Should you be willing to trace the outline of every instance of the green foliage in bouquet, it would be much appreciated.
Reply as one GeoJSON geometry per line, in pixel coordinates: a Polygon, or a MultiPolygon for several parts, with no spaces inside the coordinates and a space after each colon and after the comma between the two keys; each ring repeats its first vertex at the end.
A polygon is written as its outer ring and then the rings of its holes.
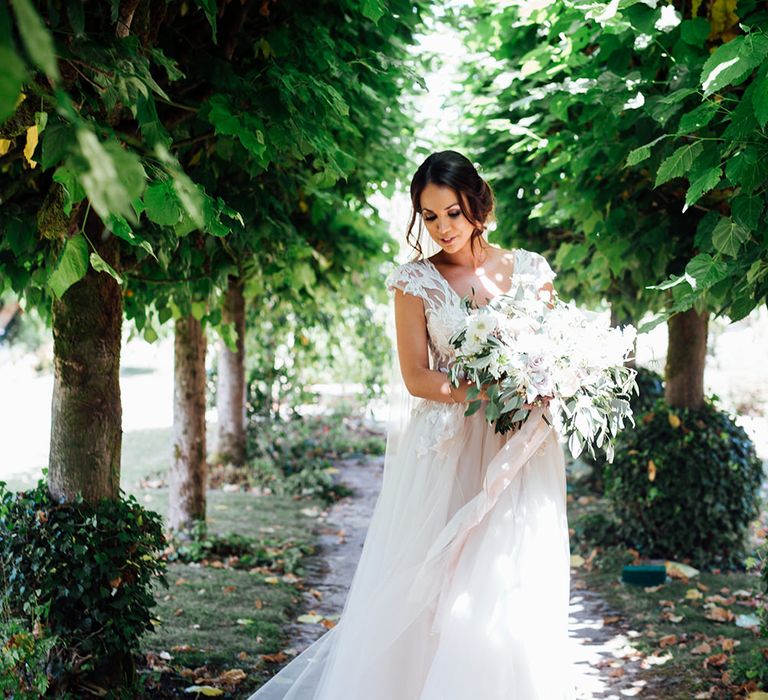
{"type": "Polygon", "coordinates": [[[725,411],[719,411],[712,400],[707,401],[702,409],[671,409],[659,399],[650,412],[639,418],[636,429],[623,432],[617,440],[615,462],[604,467],[605,490],[619,520],[619,531],[626,544],[635,547],[643,556],[671,558],[688,561],[696,567],[740,568],[744,554],[746,527],[758,512],[758,491],[762,477],[762,465],[748,436],[725,411]],[[690,527],[674,526],[684,520],[690,522],[690,527]]]}
{"type": "Polygon", "coordinates": [[[67,504],[56,503],[50,495],[42,478],[32,490],[12,492],[0,481],[0,569],[3,575],[1,607],[29,629],[36,627],[44,635],[57,637],[50,665],[52,677],[66,685],[66,679],[80,672],[112,672],[116,658],[129,666],[123,668],[130,674],[129,652],[138,649],[139,636],[151,629],[150,610],[155,604],[151,585],[157,577],[167,588],[164,562],[159,555],[166,543],[159,514],[144,509],[132,495],[115,501],[103,499],[98,504],[89,504],[79,499],[67,504]]]}
{"type": "MultiPolygon", "coordinates": [[[[633,414],[636,418],[649,411],[657,400],[664,397],[664,388],[663,377],[653,370],[643,367],[637,367],[635,379],[638,387],[638,393],[630,396],[630,406],[633,414]]],[[[593,456],[584,451],[580,457],[583,462],[592,465],[592,470],[587,478],[590,486],[594,491],[603,492],[602,476],[603,466],[606,462],[604,456],[600,454],[593,456]]],[[[633,430],[628,427],[624,430],[633,430]]]]}

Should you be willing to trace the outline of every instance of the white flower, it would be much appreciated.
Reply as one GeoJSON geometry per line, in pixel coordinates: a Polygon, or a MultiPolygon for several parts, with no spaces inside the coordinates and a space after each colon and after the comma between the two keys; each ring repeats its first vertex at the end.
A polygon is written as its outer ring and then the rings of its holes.
{"type": "Polygon", "coordinates": [[[569,367],[560,368],[556,378],[557,390],[562,398],[570,398],[576,394],[580,387],[580,382],[577,373],[569,367]]]}
{"type": "Polygon", "coordinates": [[[483,339],[479,339],[475,336],[468,333],[462,343],[460,350],[461,355],[465,356],[478,354],[482,349],[482,343],[483,339]]]}
{"type": "Polygon", "coordinates": [[[653,39],[651,35],[645,34],[640,34],[635,37],[634,43],[634,48],[639,51],[646,49],[651,43],[653,39]]]}
{"type": "Polygon", "coordinates": [[[470,316],[467,324],[468,334],[472,334],[478,338],[486,339],[497,327],[497,320],[491,313],[478,313],[470,316]]]}
{"type": "Polygon", "coordinates": [[[625,102],[623,108],[626,109],[636,109],[641,107],[644,105],[645,101],[644,95],[639,91],[636,95],[625,102]]]}
{"type": "Polygon", "coordinates": [[[660,16],[653,27],[659,31],[667,32],[670,31],[680,24],[681,20],[681,16],[675,9],[673,5],[669,4],[662,7],[660,16]]]}

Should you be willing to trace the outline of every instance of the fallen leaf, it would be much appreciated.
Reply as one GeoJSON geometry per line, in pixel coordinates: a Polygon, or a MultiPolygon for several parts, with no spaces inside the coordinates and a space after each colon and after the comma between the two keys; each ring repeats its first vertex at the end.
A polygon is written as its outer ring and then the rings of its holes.
{"type": "Polygon", "coordinates": [[[706,658],[703,663],[704,667],[715,666],[721,666],[725,664],[728,660],[728,655],[724,653],[718,653],[720,654],[715,654],[706,658]]]}
{"type": "Polygon", "coordinates": [[[659,646],[663,648],[669,646],[676,644],[679,638],[675,635],[666,635],[658,640],[659,646]]]}
{"type": "Polygon", "coordinates": [[[189,687],[185,689],[184,693],[198,693],[209,697],[220,696],[224,694],[223,690],[211,686],[205,685],[195,685],[189,687]]]}
{"type": "Polygon", "coordinates": [[[709,654],[711,651],[711,646],[706,642],[702,642],[702,643],[693,648],[691,651],[692,654],[709,654]]]}
{"type": "Polygon", "coordinates": [[[673,578],[691,578],[700,574],[699,570],[681,562],[668,560],[664,562],[668,575],[673,578]]]}
{"type": "Polygon", "coordinates": [[[734,620],[735,616],[730,610],[714,605],[706,611],[704,615],[707,619],[720,622],[729,622],[734,620]]]}
{"type": "Polygon", "coordinates": [[[261,657],[264,661],[271,663],[283,663],[288,657],[284,651],[280,651],[273,654],[262,654],[261,657]]]}
{"type": "Polygon", "coordinates": [[[309,614],[304,614],[298,617],[297,620],[298,622],[315,624],[323,620],[323,616],[315,613],[307,613],[309,614]]]}
{"type": "Polygon", "coordinates": [[[686,591],[685,599],[690,600],[694,600],[703,598],[703,593],[695,588],[691,588],[686,591]]]}
{"type": "Polygon", "coordinates": [[[648,478],[650,482],[655,480],[657,468],[653,460],[649,460],[647,465],[648,473],[648,478]]]}
{"type": "Polygon", "coordinates": [[[749,628],[759,626],[760,622],[759,618],[754,614],[740,614],[736,616],[735,623],[738,627],[743,628],[749,628]]]}

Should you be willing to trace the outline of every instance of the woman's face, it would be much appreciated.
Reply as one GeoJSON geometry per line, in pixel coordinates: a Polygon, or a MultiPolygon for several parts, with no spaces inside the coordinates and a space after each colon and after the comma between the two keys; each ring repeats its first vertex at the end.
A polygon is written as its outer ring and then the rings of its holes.
{"type": "MultiPolygon", "coordinates": [[[[420,195],[421,214],[425,225],[432,239],[447,253],[453,253],[460,250],[469,243],[474,226],[462,213],[457,194],[454,190],[449,187],[428,183],[420,195]]],[[[465,207],[468,202],[464,199],[465,207]]]]}

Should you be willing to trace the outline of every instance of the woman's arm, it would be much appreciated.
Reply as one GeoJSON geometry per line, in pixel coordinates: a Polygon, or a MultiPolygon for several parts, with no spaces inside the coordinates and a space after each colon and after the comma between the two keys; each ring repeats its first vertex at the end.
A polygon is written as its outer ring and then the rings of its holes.
{"type": "Polygon", "coordinates": [[[452,387],[445,372],[429,369],[429,362],[426,319],[422,298],[404,292],[398,288],[395,292],[395,320],[398,356],[402,376],[407,389],[412,395],[430,400],[449,403],[467,401],[466,394],[468,388],[473,385],[467,380],[463,380],[461,387],[452,387]]]}

